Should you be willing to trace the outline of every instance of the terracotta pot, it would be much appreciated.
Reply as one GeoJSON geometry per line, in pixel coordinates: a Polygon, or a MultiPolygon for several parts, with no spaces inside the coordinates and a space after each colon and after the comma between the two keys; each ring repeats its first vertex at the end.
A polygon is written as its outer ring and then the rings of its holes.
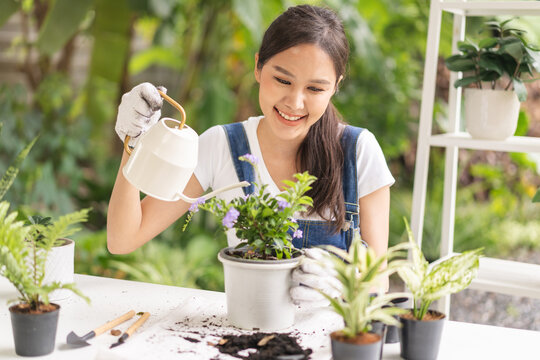
{"type": "Polygon", "coordinates": [[[56,310],[38,314],[22,313],[15,310],[18,305],[14,305],[9,308],[11,316],[12,327],[16,354],[20,356],[39,356],[48,354],[54,351],[57,326],[60,306],[55,304],[51,304],[57,306],[56,310]]]}
{"type": "Polygon", "coordinates": [[[401,345],[401,357],[405,359],[416,360],[433,360],[437,359],[441,338],[446,316],[438,311],[431,310],[427,312],[441,319],[431,320],[424,320],[408,319],[400,316],[402,327],[399,332],[401,345]]]}
{"type": "Polygon", "coordinates": [[[464,90],[464,100],[465,124],[467,132],[474,138],[496,140],[503,140],[514,135],[517,127],[520,105],[520,103],[514,91],[497,90],[487,89],[468,89],[464,90]]]}
{"type": "Polygon", "coordinates": [[[341,331],[336,331],[330,334],[331,340],[332,355],[334,360],[379,360],[381,357],[382,345],[383,341],[380,335],[375,333],[367,333],[374,336],[379,339],[372,342],[364,342],[365,340],[363,334],[356,338],[353,342],[343,341],[343,336],[341,335],[341,331]]]}
{"type": "Polygon", "coordinates": [[[228,255],[227,251],[235,248],[230,247],[221,250],[218,256],[224,267],[225,287],[227,302],[227,314],[229,322],[234,326],[244,329],[266,331],[274,331],[290,327],[294,324],[295,307],[289,295],[289,289],[291,285],[291,272],[298,264],[301,257],[283,260],[247,260],[228,255]]]}

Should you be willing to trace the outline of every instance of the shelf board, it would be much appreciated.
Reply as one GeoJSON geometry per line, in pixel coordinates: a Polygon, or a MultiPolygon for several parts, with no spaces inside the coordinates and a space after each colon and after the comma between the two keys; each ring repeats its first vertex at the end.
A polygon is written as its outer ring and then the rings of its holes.
{"type": "Polygon", "coordinates": [[[477,290],[488,291],[516,296],[525,297],[536,298],[540,299],[540,265],[519,262],[485,257],[480,259],[480,264],[477,278],[473,280],[469,288],[477,290]]]}
{"type": "Polygon", "coordinates": [[[530,137],[514,136],[502,141],[495,140],[473,139],[468,133],[462,132],[450,133],[430,136],[429,142],[431,146],[442,147],[449,147],[454,146],[460,148],[479,150],[484,150],[512,152],[540,153],[540,137],[530,137]]]}
{"type": "Polygon", "coordinates": [[[473,16],[511,15],[532,16],[536,16],[540,15],[540,2],[536,1],[493,1],[467,2],[445,1],[440,1],[439,4],[440,8],[445,11],[460,15],[473,16]]]}

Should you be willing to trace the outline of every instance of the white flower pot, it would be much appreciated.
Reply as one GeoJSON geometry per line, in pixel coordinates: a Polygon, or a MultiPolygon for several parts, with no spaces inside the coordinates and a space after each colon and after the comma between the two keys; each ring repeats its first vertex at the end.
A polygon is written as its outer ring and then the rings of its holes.
{"type": "MultiPolygon", "coordinates": [[[[70,239],[61,239],[64,243],[60,246],[53,247],[49,253],[45,267],[45,276],[42,284],[49,284],[53,282],[59,282],[63,284],[74,282],[74,241],[70,239]]],[[[59,289],[52,292],[49,296],[49,301],[56,301],[68,298],[73,293],[69,290],[65,289],[59,289]]]]}
{"type": "Polygon", "coordinates": [[[291,285],[291,272],[298,264],[301,257],[283,260],[246,260],[227,255],[226,250],[234,248],[225,248],[220,251],[218,258],[224,265],[225,289],[227,301],[227,314],[229,322],[234,326],[244,329],[266,331],[274,331],[287,328],[294,324],[295,307],[289,295],[289,289],[291,285]]]}
{"type": "Polygon", "coordinates": [[[468,89],[464,90],[465,123],[467,132],[474,138],[496,140],[503,140],[514,135],[517,127],[520,105],[518,98],[514,91],[497,90],[487,89],[468,89]]]}

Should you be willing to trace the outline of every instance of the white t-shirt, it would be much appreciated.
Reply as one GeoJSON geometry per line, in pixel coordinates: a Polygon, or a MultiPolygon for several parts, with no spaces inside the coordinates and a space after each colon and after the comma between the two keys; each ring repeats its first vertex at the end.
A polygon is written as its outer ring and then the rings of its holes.
{"type": "MultiPolygon", "coordinates": [[[[226,133],[222,126],[214,126],[203,133],[199,138],[199,147],[198,164],[194,173],[203,189],[217,189],[239,181],[230,152],[226,133]]],[[[360,134],[357,141],[357,174],[358,194],[359,198],[369,194],[385,186],[392,185],[395,181],[389,170],[381,148],[373,134],[365,128],[360,134]]],[[[274,196],[278,195],[280,191],[268,172],[261,152],[257,135],[258,123],[264,116],[250,118],[242,123],[246,132],[251,152],[259,161],[258,166],[260,178],[256,175],[256,181],[260,184],[268,184],[267,191],[274,196]]],[[[217,195],[227,201],[244,195],[242,188],[238,188],[217,195]]],[[[236,245],[238,241],[230,230],[227,235],[230,247],[236,245]]],[[[321,220],[320,215],[313,214],[307,219],[321,220]]]]}

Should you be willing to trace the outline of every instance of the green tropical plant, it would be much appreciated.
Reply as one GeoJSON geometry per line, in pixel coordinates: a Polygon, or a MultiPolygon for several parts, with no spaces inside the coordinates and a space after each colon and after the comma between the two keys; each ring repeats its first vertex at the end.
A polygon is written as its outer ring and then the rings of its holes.
{"type": "Polygon", "coordinates": [[[534,71],[540,71],[540,56],[539,49],[529,44],[525,38],[525,31],[510,27],[509,23],[511,19],[499,23],[495,21],[486,22],[486,27],[494,36],[484,38],[476,44],[469,42],[458,42],[458,48],[461,53],[449,57],[444,61],[449,70],[464,73],[463,78],[459,79],[454,83],[455,87],[466,87],[472,84],[481,89],[483,82],[490,82],[493,89],[500,83],[504,90],[514,89],[520,101],[525,101],[527,97],[527,90],[523,82],[525,74],[532,78],[534,71]]]}
{"type": "Polygon", "coordinates": [[[25,225],[22,221],[17,221],[18,211],[8,213],[10,204],[4,200],[0,204],[0,275],[5,277],[14,285],[18,292],[20,301],[29,305],[31,309],[37,309],[41,303],[49,304],[49,294],[56,289],[69,289],[89,302],[89,299],[80,292],[73,283],[65,284],[55,282],[48,284],[44,284],[45,268],[47,257],[57,239],[74,234],[78,229],[70,227],[74,224],[86,221],[88,216],[89,208],[62,216],[56,221],[48,225],[38,224],[25,225]]]}
{"type": "Polygon", "coordinates": [[[334,311],[344,318],[345,327],[342,331],[345,336],[352,338],[361,333],[370,332],[372,322],[379,321],[389,325],[400,326],[399,322],[394,316],[406,312],[406,310],[392,306],[392,300],[402,297],[409,297],[409,293],[394,293],[386,294],[380,293],[373,297],[373,288],[377,286],[381,279],[394,273],[406,265],[407,261],[402,259],[407,255],[403,250],[410,246],[406,243],[401,243],[392,247],[383,255],[377,256],[372,248],[365,247],[358,233],[356,233],[348,252],[339,248],[330,245],[322,247],[328,251],[320,262],[321,266],[330,268],[341,286],[338,290],[341,296],[334,298],[331,294],[318,290],[330,303],[334,311]]]}
{"type": "Polygon", "coordinates": [[[442,261],[429,264],[413,237],[412,232],[406,219],[404,218],[409,241],[411,254],[411,262],[409,266],[405,266],[398,269],[398,274],[412,293],[413,301],[413,314],[416,319],[422,320],[426,313],[427,313],[432,302],[444,296],[456,293],[468,287],[477,273],[480,258],[483,248],[473,250],[465,251],[459,255],[455,255],[442,261]]]}
{"type": "MultiPolygon", "coordinates": [[[[292,237],[303,237],[294,218],[294,213],[306,211],[312,204],[312,198],[303,194],[311,189],[310,185],[317,179],[306,172],[295,174],[296,182],[285,180],[286,189],[276,197],[272,197],[266,190],[268,184],[260,185],[254,181],[255,190],[252,194],[234,199],[230,202],[217,198],[213,198],[206,202],[201,198],[189,208],[192,213],[199,209],[208,211],[216,216],[221,220],[224,230],[235,229],[236,235],[241,241],[237,248],[249,247],[250,251],[246,252],[244,258],[262,258],[266,259],[275,258],[279,259],[286,258],[291,258],[295,250],[292,244],[292,237]]],[[[250,163],[256,172],[258,159],[253,155],[246,154],[238,159],[250,163]]]]}

